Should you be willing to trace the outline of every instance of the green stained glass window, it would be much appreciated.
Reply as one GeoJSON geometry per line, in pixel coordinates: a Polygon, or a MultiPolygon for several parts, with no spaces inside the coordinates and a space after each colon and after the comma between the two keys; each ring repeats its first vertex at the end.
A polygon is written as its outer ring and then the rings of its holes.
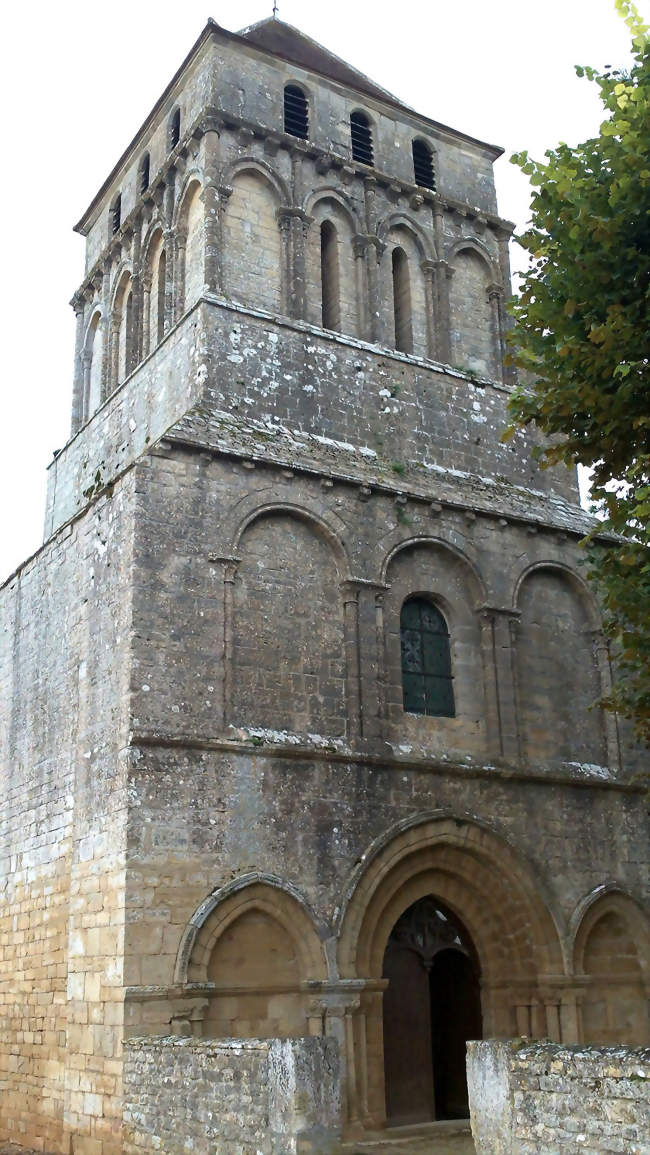
{"type": "Polygon", "coordinates": [[[403,696],[404,711],[411,713],[451,717],[455,716],[455,709],[451,665],[449,632],[443,615],[433,604],[422,598],[411,598],[402,607],[400,625],[403,696]]]}

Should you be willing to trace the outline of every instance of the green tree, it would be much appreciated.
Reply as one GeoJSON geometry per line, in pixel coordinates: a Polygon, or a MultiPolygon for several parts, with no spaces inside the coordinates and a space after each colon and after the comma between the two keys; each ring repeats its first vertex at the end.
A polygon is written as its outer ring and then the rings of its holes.
{"type": "Polygon", "coordinates": [[[605,630],[612,640],[617,657],[616,689],[603,704],[633,719],[640,739],[650,742],[650,33],[631,0],[614,0],[632,35],[634,63],[629,72],[577,68],[576,72],[597,85],[607,114],[598,136],[574,148],[561,144],[539,164],[522,152],[511,159],[530,177],[533,190],[531,224],[519,241],[531,256],[518,299],[514,301],[513,359],[533,383],[516,389],[510,404],[513,427],[535,423],[552,440],[538,453],[543,465],[582,463],[592,469],[591,497],[604,520],[602,529],[618,535],[618,544],[605,551],[592,534],[586,542],[590,575],[597,585],[603,606],[605,630]]]}

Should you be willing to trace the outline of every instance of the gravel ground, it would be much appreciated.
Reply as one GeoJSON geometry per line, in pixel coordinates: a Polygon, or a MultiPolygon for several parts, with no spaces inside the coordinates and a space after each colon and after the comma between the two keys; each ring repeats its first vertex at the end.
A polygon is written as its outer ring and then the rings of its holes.
{"type": "MultiPolygon", "coordinates": [[[[463,1135],[459,1136],[415,1138],[401,1142],[394,1139],[382,1142],[377,1145],[373,1142],[369,1144],[364,1141],[354,1146],[346,1144],[344,1155],[476,1155],[471,1137],[463,1135]]],[[[48,1155],[48,1153],[38,1152],[10,1143],[0,1145],[0,1155],[48,1155]]]]}

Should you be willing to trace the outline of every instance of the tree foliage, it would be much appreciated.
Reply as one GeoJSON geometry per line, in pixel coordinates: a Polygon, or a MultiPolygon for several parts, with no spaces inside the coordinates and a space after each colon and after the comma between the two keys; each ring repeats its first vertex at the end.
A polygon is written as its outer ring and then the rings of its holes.
{"type": "Polygon", "coordinates": [[[531,374],[532,385],[518,388],[510,402],[513,426],[535,423],[552,440],[539,454],[543,464],[584,464],[592,469],[592,499],[604,519],[603,529],[619,534],[619,545],[603,552],[592,536],[587,541],[590,572],[600,591],[606,629],[617,651],[617,687],[604,704],[634,719],[638,735],[650,743],[650,32],[630,0],[614,0],[633,37],[633,64],[629,72],[577,68],[576,72],[598,86],[607,115],[597,136],[574,148],[563,143],[546,153],[545,162],[535,162],[522,152],[512,159],[530,178],[533,188],[531,224],[519,240],[532,259],[515,304],[514,361],[531,374]]]}

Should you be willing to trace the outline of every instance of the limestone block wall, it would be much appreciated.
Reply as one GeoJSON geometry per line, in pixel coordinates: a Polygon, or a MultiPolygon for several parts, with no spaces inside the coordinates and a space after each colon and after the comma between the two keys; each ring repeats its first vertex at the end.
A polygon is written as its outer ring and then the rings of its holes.
{"type": "Polygon", "coordinates": [[[140,731],[209,738],[268,730],[354,743],[382,741],[430,757],[496,759],[549,769],[560,762],[609,767],[608,776],[636,765],[627,744],[619,746],[615,725],[590,709],[605,683],[593,604],[580,582],[580,550],[561,531],[531,532],[532,527],[509,522],[498,507],[479,517],[460,508],[431,508],[431,501],[407,500],[404,494],[363,490],[351,479],[338,479],[354,456],[342,449],[323,471],[307,473],[242,457],[226,458],[174,440],[139,461],[136,471],[138,518],[134,614],[137,630],[133,690],[133,717],[140,731]],[[408,597],[424,591],[439,602],[450,625],[456,717],[444,719],[404,713],[399,633],[401,605],[408,597]]]}
{"type": "Polygon", "coordinates": [[[575,475],[563,468],[541,472],[530,456],[535,437],[523,432],[509,446],[500,442],[507,420],[508,389],[497,384],[474,385],[463,373],[446,372],[412,358],[323,333],[301,323],[287,324],[215,301],[201,304],[201,325],[205,333],[207,373],[204,401],[215,411],[235,411],[238,417],[329,438],[375,454],[395,465],[401,474],[409,464],[422,474],[446,468],[499,478],[578,501],[575,475]]]}
{"type": "Polygon", "coordinates": [[[467,1065],[472,1127],[477,1155],[565,1155],[574,1155],[578,1151],[590,1155],[646,1155],[650,1148],[650,1052],[649,1048],[580,1046],[568,1047],[545,1042],[487,1040],[468,1043],[467,1065]]]}
{"type": "Polygon", "coordinates": [[[176,421],[180,419],[200,396],[205,375],[204,348],[195,313],[172,332],[152,356],[146,359],[121,387],[111,396],[94,416],[91,424],[71,440],[50,465],[45,520],[45,540],[65,522],[79,513],[107,486],[112,486],[124,471],[176,421]]]}
{"type": "Polygon", "coordinates": [[[160,346],[111,395],[80,434],[75,435],[50,466],[45,526],[46,537],[72,516],[188,413],[200,414],[234,442],[234,423],[249,420],[267,441],[280,432],[288,435],[299,453],[303,435],[316,435],[309,456],[331,444],[348,449],[341,459],[342,472],[356,474],[374,463],[412,483],[433,487],[446,476],[488,478],[488,484],[508,482],[578,504],[576,474],[563,468],[540,472],[529,455],[536,442],[534,435],[523,431],[507,446],[500,442],[506,423],[507,388],[496,383],[475,384],[466,374],[432,367],[425,362],[320,331],[302,322],[289,322],[216,299],[200,301],[167,335],[160,346]]]}
{"type": "Polygon", "coordinates": [[[125,1045],[124,1088],[124,1155],[161,1150],[166,1155],[182,1155],[190,1149],[204,1150],[206,1143],[218,1142],[219,1155],[239,1155],[243,1151],[254,1150],[260,1155],[329,1155],[336,1150],[341,1128],[340,1107],[340,1075],[337,1045],[333,1039],[311,1038],[288,1040],[202,1040],[161,1037],[153,1039],[130,1039],[125,1045]]]}
{"type": "Polygon", "coordinates": [[[67,1150],[67,1133],[78,1136],[76,1151],[92,1155],[116,1149],[122,1013],[122,962],[124,915],[124,767],[121,756],[127,728],[124,687],[128,673],[132,498],[127,480],[56,536],[10,578],[0,592],[1,775],[0,860],[0,1137],[52,1150],[67,1150]]]}

